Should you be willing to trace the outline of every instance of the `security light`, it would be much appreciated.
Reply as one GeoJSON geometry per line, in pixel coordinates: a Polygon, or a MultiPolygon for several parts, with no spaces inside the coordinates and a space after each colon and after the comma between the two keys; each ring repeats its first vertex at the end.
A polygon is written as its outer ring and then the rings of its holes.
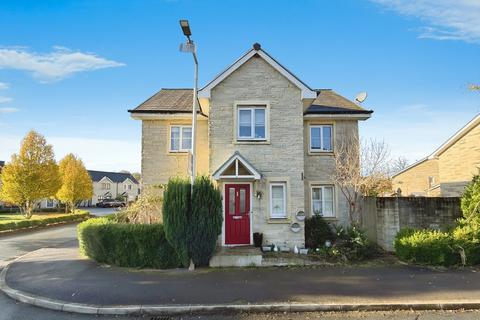
{"type": "Polygon", "coordinates": [[[182,29],[184,35],[188,38],[191,36],[191,32],[188,20],[180,20],[180,25],[182,29]]]}

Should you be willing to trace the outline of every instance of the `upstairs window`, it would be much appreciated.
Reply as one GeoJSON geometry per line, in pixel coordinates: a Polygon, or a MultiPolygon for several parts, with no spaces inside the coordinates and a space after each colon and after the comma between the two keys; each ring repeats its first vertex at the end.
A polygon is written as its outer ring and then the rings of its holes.
{"type": "Polygon", "coordinates": [[[263,106],[251,106],[247,107],[238,107],[238,113],[237,117],[238,121],[238,125],[237,138],[240,140],[266,140],[266,108],[263,106]]]}
{"type": "Polygon", "coordinates": [[[110,183],[101,183],[101,188],[104,190],[110,190],[111,186],[110,183]]]}
{"type": "Polygon", "coordinates": [[[333,129],[332,125],[310,125],[310,151],[315,152],[329,152],[333,151],[333,147],[332,136],[333,129]]]}
{"type": "Polygon", "coordinates": [[[177,152],[186,152],[191,150],[192,144],[192,131],[191,126],[171,126],[170,137],[170,151],[177,152]]]}

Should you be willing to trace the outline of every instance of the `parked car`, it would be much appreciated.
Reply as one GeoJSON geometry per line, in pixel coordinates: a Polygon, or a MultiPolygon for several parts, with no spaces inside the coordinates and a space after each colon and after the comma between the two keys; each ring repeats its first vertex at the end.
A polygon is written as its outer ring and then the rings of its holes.
{"type": "Polygon", "coordinates": [[[119,200],[113,199],[105,199],[98,203],[97,202],[97,207],[107,208],[124,207],[125,205],[125,203],[119,200]]]}

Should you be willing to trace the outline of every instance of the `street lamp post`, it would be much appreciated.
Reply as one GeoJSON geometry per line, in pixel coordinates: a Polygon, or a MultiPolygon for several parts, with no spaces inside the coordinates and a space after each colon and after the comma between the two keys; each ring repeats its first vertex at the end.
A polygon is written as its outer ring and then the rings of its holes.
{"type": "Polygon", "coordinates": [[[198,61],[196,53],[196,47],[193,41],[190,37],[191,36],[191,32],[188,20],[180,20],[180,25],[182,29],[183,33],[187,38],[186,43],[180,43],[180,52],[192,53],[195,65],[194,72],[193,102],[192,105],[192,146],[191,151],[192,155],[191,162],[191,180],[192,192],[193,190],[193,186],[196,174],[196,128],[197,108],[198,74],[198,61]]]}

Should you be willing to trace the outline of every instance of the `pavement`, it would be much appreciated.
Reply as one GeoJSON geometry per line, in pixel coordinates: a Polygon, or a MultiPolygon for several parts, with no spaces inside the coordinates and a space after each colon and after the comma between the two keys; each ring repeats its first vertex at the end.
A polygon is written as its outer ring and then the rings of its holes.
{"type": "Polygon", "coordinates": [[[67,305],[90,305],[115,308],[132,308],[131,312],[138,312],[140,307],[165,306],[169,308],[200,306],[248,306],[242,310],[250,310],[251,305],[282,305],[287,307],[274,310],[293,310],[296,305],[334,306],[333,309],[324,308],[320,310],[355,310],[351,308],[341,309],[337,306],[352,306],[359,305],[362,310],[365,306],[392,305],[396,308],[411,307],[423,303],[448,309],[448,304],[467,303],[480,307],[480,273],[473,269],[451,270],[440,270],[402,265],[359,267],[280,268],[202,269],[191,272],[184,270],[135,270],[101,265],[79,256],[77,247],[39,249],[10,264],[5,276],[6,284],[11,288],[38,298],[53,299],[67,305]]]}
{"type": "MultiPolygon", "coordinates": [[[[443,302],[466,302],[480,298],[479,274],[474,269],[454,270],[433,270],[425,268],[398,266],[363,268],[344,267],[300,268],[254,268],[213,270],[209,269],[199,269],[194,272],[179,270],[160,271],[156,270],[133,270],[99,265],[78,256],[75,224],[21,233],[0,236],[0,269],[9,263],[5,284],[29,294],[39,294],[52,298],[74,303],[113,304],[134,304],[145,303],[170,306],[209,304],[213,302],[246,306],[258,303],[311,304],[342,303],[398,303],[402,302],[421,303],[435,301],[439,303],[436,307],[444,307],[443,302]],[[14,258],[30,252],[30,254],[12,264],[14,258]]],[[[312,312],[224,313],[204,314],[194,313],[165,317],[153,317],[149,315],[92,315],[50,310],[13,300],[0,291],[0,320],[21,319],[51,320],[60,319],[247,319],[255,320],[312,319],[418,319],[422,320],[469,319],[480,319],[480,310],[428,311],[336,312],[312,312]]],[[[108,214],[108,209],[99,209],[98,215],[108,214]]]]}

